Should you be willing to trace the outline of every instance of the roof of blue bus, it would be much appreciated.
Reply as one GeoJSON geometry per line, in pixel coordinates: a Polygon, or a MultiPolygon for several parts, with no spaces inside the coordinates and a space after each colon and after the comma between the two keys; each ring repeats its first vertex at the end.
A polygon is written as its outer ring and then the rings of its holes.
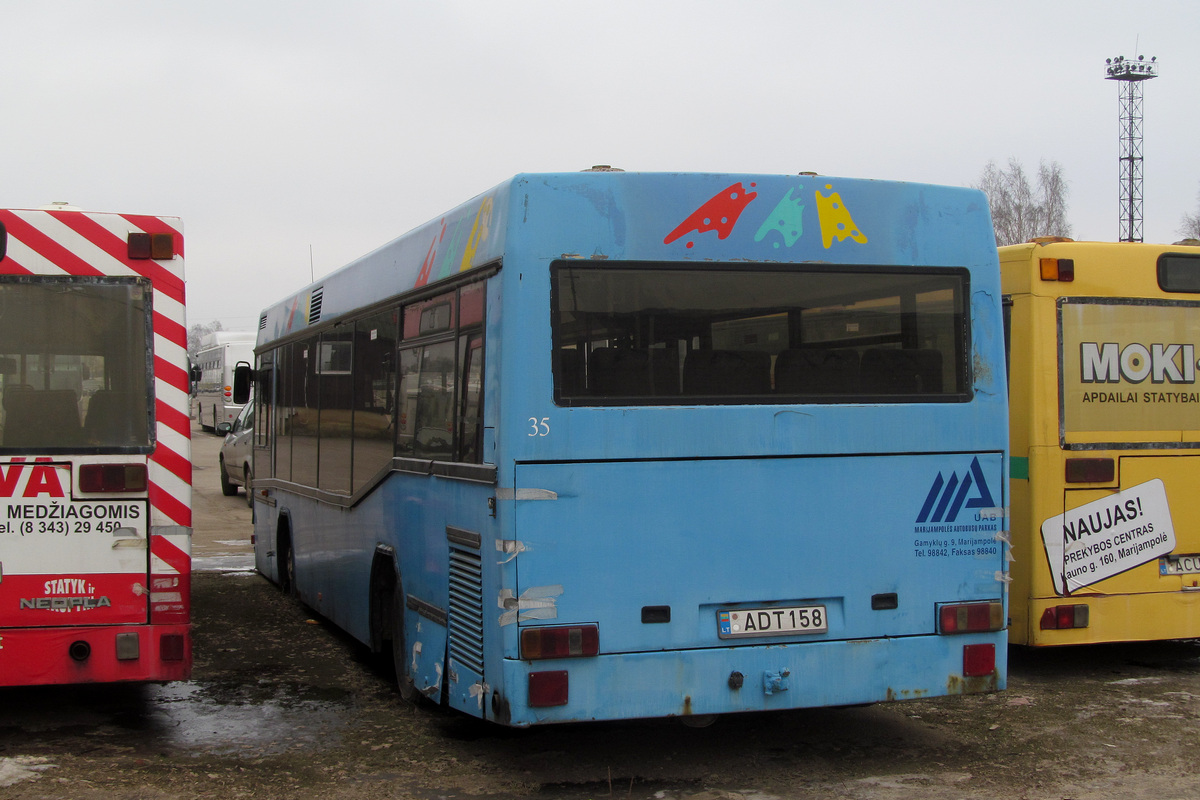
{"type": "Polygon", "coordinates": [[[460,273],[499,262],[514,240],[533,258],[623,259],[649,261],[677,261],[888,264],[978,266],[963,261],[964,252],[995,261],[995,248],[986,197],[976,189],[810,175],[763,175],[720,173],[655,173],[588,171],[575,173],[520,174],[412,230],[267,308],[260,321],[258,346],[388,299],[449,280],[460,273]],[[523,235],[532,227],[537,235],[523,235]]]}

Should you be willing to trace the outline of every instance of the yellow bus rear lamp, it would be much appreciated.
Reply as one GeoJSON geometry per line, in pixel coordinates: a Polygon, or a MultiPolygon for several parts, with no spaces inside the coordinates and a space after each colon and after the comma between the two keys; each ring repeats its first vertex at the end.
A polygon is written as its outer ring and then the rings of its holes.
{"type": "Polygon", "coordinates": [[[1072,282],[1074,278],[1074,259],[1044,258],[1039,259],[1041,278],[1044,281],[1072,282]]]}
{"type": "Polygon", "coordinates": [[[1041,618],[1040,625],[1041,630],[1054,630],[1088,628],[1089,622],[1089,606],[1085,604],[1077,604],[1075,605],[1062,605],[1046,608],[1041,618]]]}

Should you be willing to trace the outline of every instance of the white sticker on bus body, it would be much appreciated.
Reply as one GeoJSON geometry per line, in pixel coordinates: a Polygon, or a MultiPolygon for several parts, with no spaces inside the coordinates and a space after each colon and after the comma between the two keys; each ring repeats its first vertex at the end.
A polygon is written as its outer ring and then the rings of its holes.
{"type": "Polygon", "coordinates": [[[515,597],[511,589],[501,589],[498,600],[498,606],[505,610],[499,617],[499,625],[504,626],[520,621],[553,619],[557,617],[556,599],[563,593],[563,585],[550,585],[546,586],[532,587],[521,593],[519,598],[515,597]]]}
{"type": "Polygon", "coordinates": [[[1164,485],[1160,479],[1154,479],[1111,496],[1083,505],[1064,514],[1047,519],[1040,528],[1056,591],[1060,595],[1065,595],[1170,553],[1175,548],[1175,537],[1164,485]]]}

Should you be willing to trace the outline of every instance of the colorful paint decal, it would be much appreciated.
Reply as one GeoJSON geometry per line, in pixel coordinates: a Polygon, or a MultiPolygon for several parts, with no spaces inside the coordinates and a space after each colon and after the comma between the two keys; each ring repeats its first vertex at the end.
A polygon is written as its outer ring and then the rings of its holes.
{"type": "MultiPolygon", "coordinates": [[[[778,233],[782,237],[783,243],[786,247],[791,247],[803,236],[803,212],[805,207],[799,198],[793,199],[791,188],[771,212],[755,234],[754,241],[761,242],[772,232],[778,233]]],[[[779,248],[780,241],[774,241],[772,247],[779,248]]]]}
{"type": "Polygon", "coordinates": [[[466,244],[458,271],[465,271],[471,268],[475,257],[487,240],[489,235],[493,212],[493,200],[490,196],[482,201],[476,214],[474,223],[466,244]]]}
{"type": "MultiPolygon", "coordinates": [[[[839,193],[833,192],[826,198],[818,189],[815,193],[816,204],[822,232],[823,246],[829,250],[835,237],[840,242],[850,238],[863,245],[868,241],[866,236],[859,230],[843,203],[839,193]]],[[[830,183],[825,186],[826,191],[834,189],[830,183]]]]}
{"type": "Polygon", "coordinates": [[[1175,548],[1175,535],[1164,485],[1160,479],[1154,479],[1111,496],[1083,505],[1064,514],[1047,519],[1041,526],[1041,532],[1056,592],[1064,596],[1170,553],[1175,548]]]}
{"type": "MultiPolygon", "coordinates": [[[[665,237],[664,244],[669,244],[692,232],[701,233],[716,231],[719,239],[724,239],[729,236],[747,205],[757,197],[757,192],[747,191],[739,181],[708,200],[665,237]]],[[[694,247],[694,241],[688,241],[685,246],[689,248],[694,247]]],[[[756,183],[751,183],[751,188],[755,187],[756,183]]]]}
{"type": "MultiPolygon", "coordinates": [[[[712,197],[691,214],[664,238],[664,244],[670,244],[692,233],[702,234],[716,231],[718,239],[727,239],[733,231],[746,207],[758,197],[758,192],[747,190],[739,181],[712,197]]],[[[753,238],[756,243],[772,237],[772,248],[792,247],[803,237],[803,214],[806,207],[800,193],[804,187],[797,186],[787,190],[758,228],[753,238]]],[[[824,188],[832,193],[827,197],[818,190],[813,192],[824,249],[831,249],[835,239],[840,242],[850,239],[860,244],[866,244],[868,240],[858,227],[844,205],[839,193],[832,192],[833,184],[826,184],[824,188]]],[[[696,242],[689,238],[685,246],[691,249],[696,242]]],[[[751,183],[750,188],[756,188],[757,184],[751,183]]]]}
{"type": "Polygon", "coordinates": [[[436,259],[437,249],[439,245],[444,239],[446,231],[446,225],[444,217],[439,223],[439,231],[432,239],[427,253],[424,259],[416,280],[414,286],[418,287],[426,285],[429,281],[432,269],[436,259]]]}

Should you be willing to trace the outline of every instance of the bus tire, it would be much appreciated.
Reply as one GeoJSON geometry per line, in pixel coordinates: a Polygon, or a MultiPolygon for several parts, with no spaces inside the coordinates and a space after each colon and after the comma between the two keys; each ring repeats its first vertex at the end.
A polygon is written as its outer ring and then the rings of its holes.
{"type": "Polygon", "coordinates": [[[289,533],[285,522],[279,534],[279,543],[277,548],[278,556],[279,585],[282,592],[291,597],[298,597],[295,578],[295,559],[289,533]]]}
{"type": "Polygon", "coordinates": [[[219,457],[220,486],[224,496],[235,496],[237,493],[237,486],[230,481],[226,470],[226,466],[223,457],[219,457]]]}
{"type": "Polygon", "coordinates": [[[409,672],[409,655],[406,648],[405,623],[405,599],[398,581],[392,595],[392,612],[391,616],[392,626],[391,634],[392,654],[396,681],[399,694],[406,702],[416,702],[418,695],[412,678],[409,672]]]}

